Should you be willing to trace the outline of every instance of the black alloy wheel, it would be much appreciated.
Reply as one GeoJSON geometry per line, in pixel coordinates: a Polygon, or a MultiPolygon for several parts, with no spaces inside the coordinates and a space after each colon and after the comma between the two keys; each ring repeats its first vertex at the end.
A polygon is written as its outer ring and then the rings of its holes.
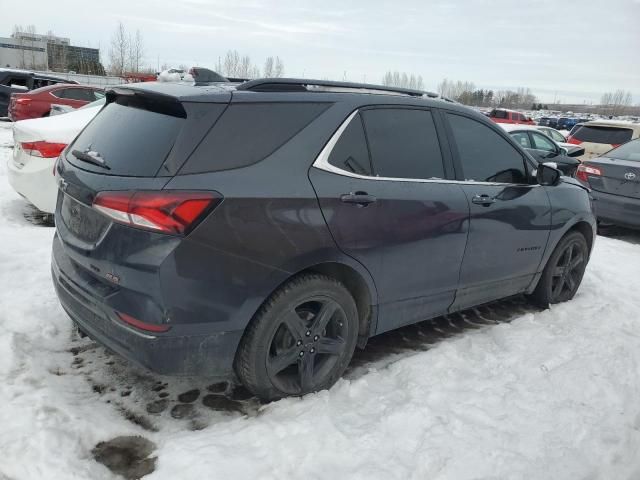
{"type": "Polygon", "coordinates": [[[549,259],[542,274],[538,284],[531,296],[532,300],[542,307],[546,307],[550,304],[560,303],[572,299],[580,286],[589,258],[589,247],[583,234],[574,230],[561,239],[549,259]]]}
{"type": "Polygon", "coordinates": [[[354,352],[358,334],[358,314],[354,299],[344,285],[332,278],[317,274],[305,274],[293,279],[276,291],[260,309],[248,326],[238,348],[234,366],[237,375],[246,388],[263,399],[272,400],[288,396],[298,396],[331,387],[343,374],[354,352]]]}
{"type": "Polygon", "coordinates": [[[321,381],[335,365],[347,346],[345,338],[347,334],[346,315],[341,306],[334,300],[328,297],[317,297],[305,302],[290,310],[283,315],[271,341],[267,363],[267,371],[273,384],[282,391],[292,394],[301,394],[310,390],[321,381]]]}

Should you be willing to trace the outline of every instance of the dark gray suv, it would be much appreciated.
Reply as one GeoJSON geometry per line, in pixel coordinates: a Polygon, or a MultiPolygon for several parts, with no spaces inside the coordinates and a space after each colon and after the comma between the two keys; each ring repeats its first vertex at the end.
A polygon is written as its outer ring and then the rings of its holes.
{"type": "Polygon", "coordinates": [[[539,165],[503,131],[479,113],[424,92],[358,84],[288,79],[261,79],[242,84],[235,91],[168,84],[142,84],[109,90],[105,107],[66,150],[55,166],[59,184],[52,262],[53,280],[62,305],[83,332],[121,355],[162,374],[194,374],[239,380],[251,391],[268,400],[330,387],[344,373],[356,346],[364,347],[369,337],[391,329],[516,294],[526,293],[543,305],[572,299],[580,283],[594,242],[595,221],[587,189],[548,165],[539,165]]]}

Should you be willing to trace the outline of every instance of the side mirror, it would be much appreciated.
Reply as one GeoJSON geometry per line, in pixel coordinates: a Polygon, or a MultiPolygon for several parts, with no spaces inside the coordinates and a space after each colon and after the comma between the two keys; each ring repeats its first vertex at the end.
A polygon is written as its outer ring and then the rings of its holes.
{"type": "Polygon", "coordinates": [[[553,162],[548,162],[539,164],[536,173],[536,179],[538,183],[543,186],[554,186],[558,184],[561,176],[561,172],[557,168],[557,164],[553,162]]]}
{"type": "Polygon", "coordinates": [[[582,146],[581,148],[576,149],[567,155],[570,157],[579,157],[585,154],[585,150],[582,146]]]}
{"type": "Polygon", "coordinates": [[[568,155],[568,150],[566,148],[562,147],[560,147],[560,155],[568,155]]]}

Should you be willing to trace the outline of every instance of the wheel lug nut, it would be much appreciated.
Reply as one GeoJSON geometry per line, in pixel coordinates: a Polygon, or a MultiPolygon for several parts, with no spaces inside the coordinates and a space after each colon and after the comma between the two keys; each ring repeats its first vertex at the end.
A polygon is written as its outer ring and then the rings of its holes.
{"type": "Polygon", "coordinates": [[[299,354],[300,357],[303,357],[304,355],[304,351],[301,351],[299,354]]]}
{"type": "Polygon", "coordinates": [[[308,330],[306,333],[306,336],[310,336],[311,334],[310,330],[309,332],[308,330]]]}
{"type": "Polygon", "coordinates": [[[297,341],[297,346],[298,346],[302,345],[302,341],[300,340],[297,341]]]}
{"type": "Polygon", "coordinates": [[[315,352],[315,348],[311,348],[310,351],[310,353],[314,353],[315,352]]]}
{"type": "Polygon", "coordinates": [[[317,335],[314,336],[314,341],[317,341],[319,338],[319,336],[317,335]]]}

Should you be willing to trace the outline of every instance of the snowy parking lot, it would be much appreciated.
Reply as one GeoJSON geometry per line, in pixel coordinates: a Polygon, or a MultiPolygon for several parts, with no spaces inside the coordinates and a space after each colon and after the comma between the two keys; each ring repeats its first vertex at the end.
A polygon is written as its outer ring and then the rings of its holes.
{"type": "Polygon", "coordinates": [[[200,378],[173,378],[154,375],[125,362],[88,339],[78,337],[56,298],[50,278],[50,244],[55,229],[41,225],[30,206],[11,189],[6,180],[6,164],[12,153],[11,123],[0,123],[0,464],[0,480],[71,479],[120,479],[96,457],[131,478],[149,472],[145,479],[346,479],[640,479],[640,299],[637,289],[640,266],[640,233],[616,230],[598,238],[581,288],[573,301],[540,312],[519,297],[406,328],[373,339],[364,351],[358,352],[346,376],[330,390],[264,405],[244,391],[200,378]],[[109,458],[106,442],[130,435],[124,455],[109,458]]]}

